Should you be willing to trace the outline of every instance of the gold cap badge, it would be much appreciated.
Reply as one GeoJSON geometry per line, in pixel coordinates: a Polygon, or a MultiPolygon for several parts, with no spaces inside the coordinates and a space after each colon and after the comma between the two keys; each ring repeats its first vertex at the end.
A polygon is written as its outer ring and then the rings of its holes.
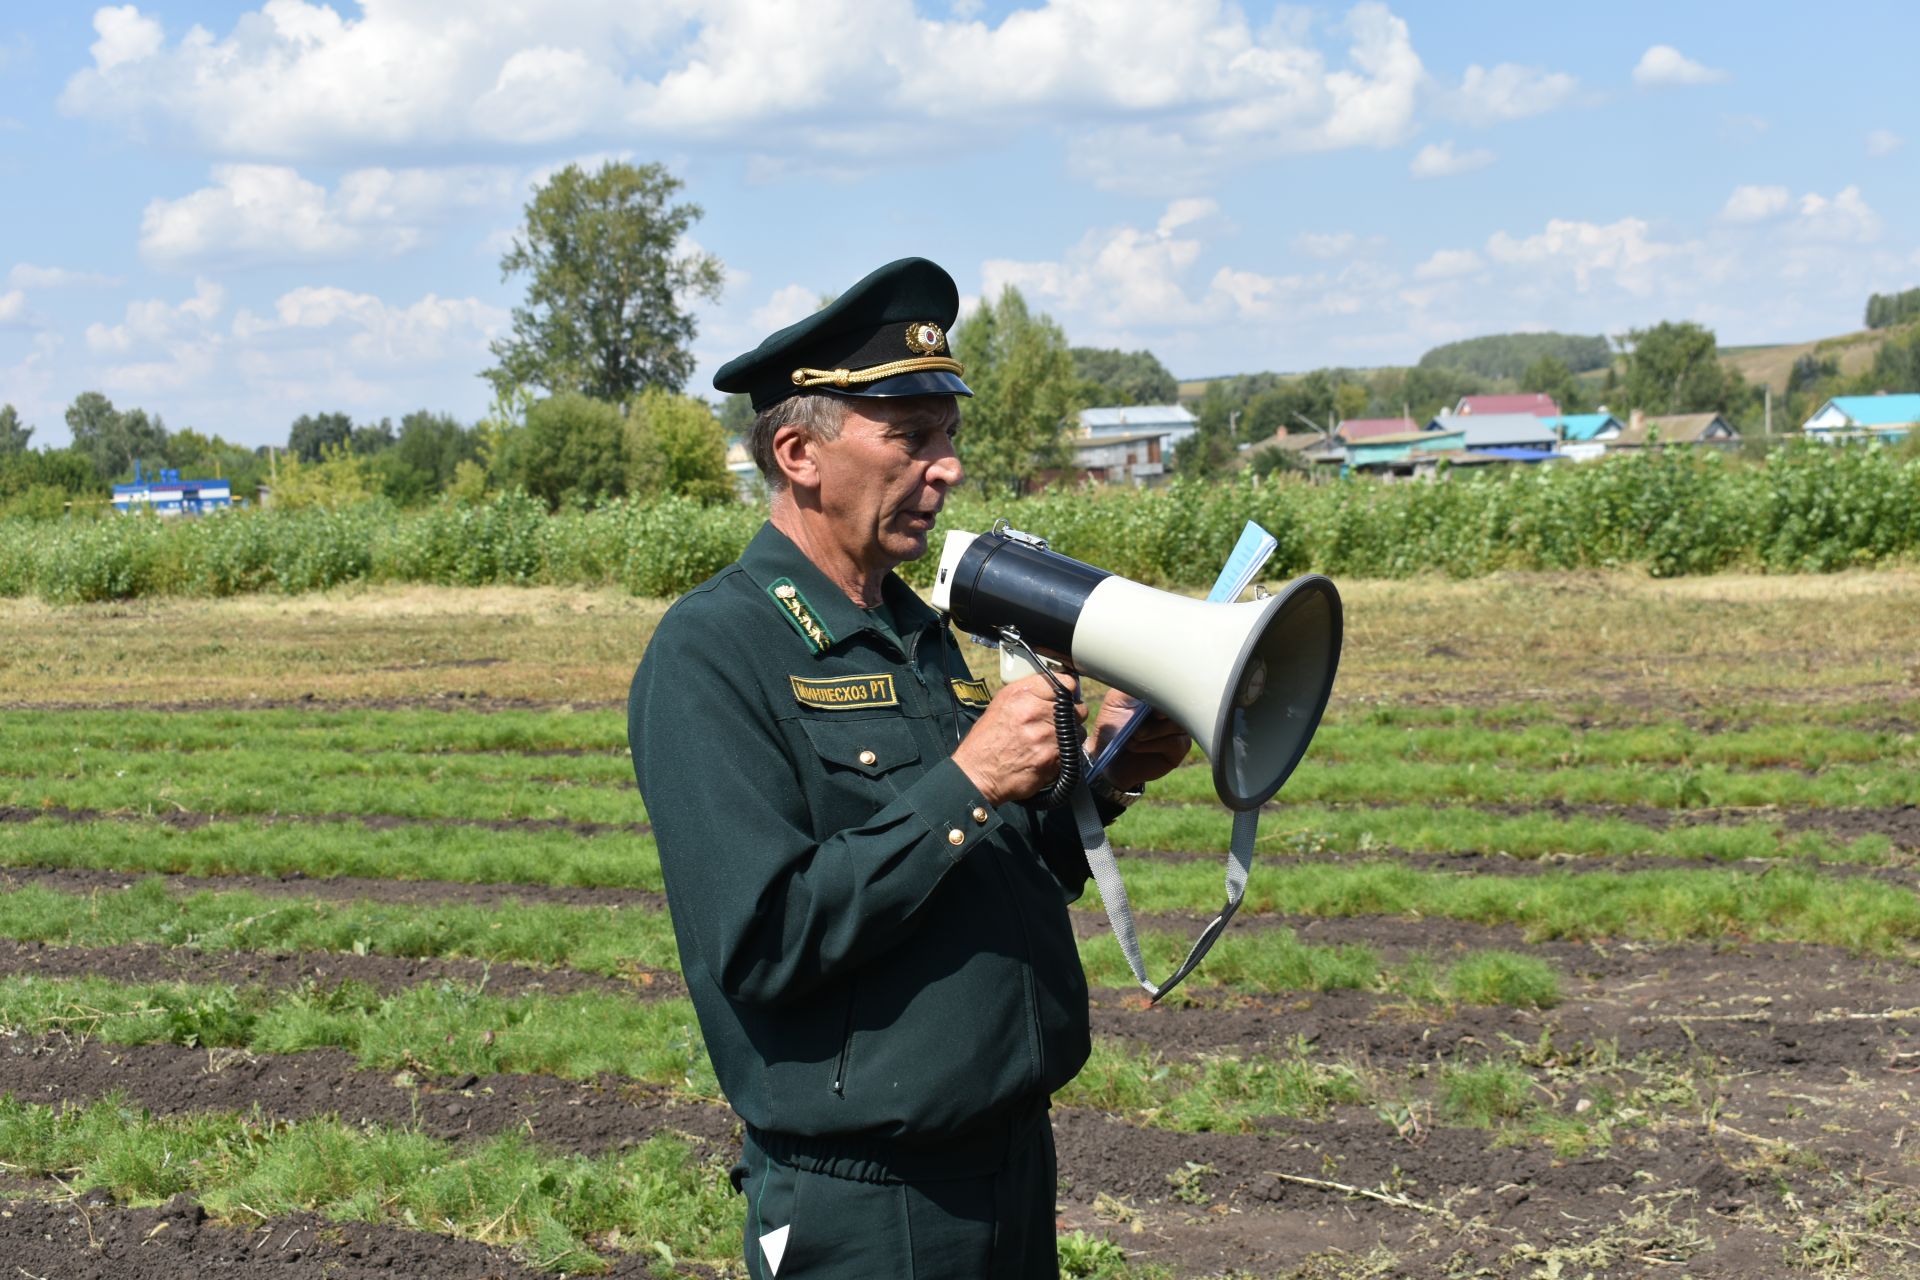
{"type": "Polygon", "coordinates": [[[926,356],[944,352],[946,345],[946,335],[941,326],[933,321],[913,323],[907,327],[905,341],[908,349],[918,355],[926,356]]]}

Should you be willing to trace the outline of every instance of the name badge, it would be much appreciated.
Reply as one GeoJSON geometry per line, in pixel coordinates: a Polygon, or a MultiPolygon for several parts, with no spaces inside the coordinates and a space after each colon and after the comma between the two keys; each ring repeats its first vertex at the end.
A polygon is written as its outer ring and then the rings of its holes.
{"type": "Polygon", "coordinates": [[[893,676],[890,672],[870,675],[854,675],[830,678],[811,679],[794,676],[788,677],[796,699],[801,705],[824,710],[848,710],[899,705],[893,676]]]}
{"type": "Polygon", "coordinates": [[[989,691],[984,681],[976,679],[963,680],[959,679],[951,679],[950,684],[954,698],[960,703],[969,707],[982,708],[988,706],[991,700],[989,691]]]}

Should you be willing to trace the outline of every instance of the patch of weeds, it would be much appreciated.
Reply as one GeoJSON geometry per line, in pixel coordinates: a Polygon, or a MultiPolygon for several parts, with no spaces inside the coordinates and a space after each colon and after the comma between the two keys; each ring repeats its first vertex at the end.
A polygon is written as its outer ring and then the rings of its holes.
{"type": "Polygon", "coordinates": [[[197,987],[155,992],[154,1002],[163,1013],[166,1039],[189,1048],[228,1048],[250,1044],[258,1019],[257,1012],[243,1006],[239,994],[228,987],[197,987]]]}
{"type": "Polygon", "coordinates": [[[1209,1204],[1212,1198],[1205,1188],[1203,1179],[1218,1172],[1212,1165],[1187,1160],[1181,1168],[1168,1173],[1165,1178],[1173,1190],[1173,1198],[1187,1205],[1202,1206],[1209,1204]]]}
{"type": "Polygon", "coordinates": [[[1057,1237],[1060,1275],[1067,1280],[1108,1280],[1128,1275],[1129,1271],[1125,1249],[1105,1238],[1079,1230],[1057,1237]]]}
{"type": "Polygon", "coordinates": [[[1561,1000],[1559,977],[1553,967],[1538,958],[1506,951],[1488,950],[1468,955],[1452,966],[1447,975],[1447,990],[1454,1000],[1467,1004],[1542,1009],[1556,1006],[1561,1000]]]}
{"type": "Polygon", "coordinates": [[[1439,1088],[1441,1108],[1453,1119],[1468,1126],[1488,1127],[1523,1114],[1530,1102],[1534,1085],[1527,1073],[1513,1063],[1496,1060],[1469,1066],[1448,1066],[1442,1069],[1439,1088]]]}

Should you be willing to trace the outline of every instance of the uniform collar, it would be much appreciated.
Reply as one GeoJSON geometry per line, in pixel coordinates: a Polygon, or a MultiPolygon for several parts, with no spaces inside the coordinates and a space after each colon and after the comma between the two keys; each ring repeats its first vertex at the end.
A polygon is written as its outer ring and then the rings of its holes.
{"type": "MultiPolygon", "coordinates": [[[[850,637],[864,631],[885,640],[868,615],[798,549],[791,539],[770,522],[764,523],[740,556],[741,568],[765,591],[783,578],[794,586],[814,617],[835,640],[816,654],[834,649],[850,637]]],[[[904,640],[940,617],[896,574],[889,571],[882,583],[883,599],[892,611],[896,630],[904,640]]]]}

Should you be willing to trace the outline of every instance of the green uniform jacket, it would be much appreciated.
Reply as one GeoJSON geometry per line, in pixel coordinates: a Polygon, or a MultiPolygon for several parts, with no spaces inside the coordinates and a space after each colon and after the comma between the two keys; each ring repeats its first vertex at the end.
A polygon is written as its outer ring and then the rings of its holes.
{"type": "Polygon", "coordinates": [[[628,724],[636,775],[656,837],[685,977],[719,1081],[733,1107],[755,1131],[881,1159],[916,1151],[964,1151],[967,1137],[1000,1131],[1074,1076],[1089,1054],[1088,996],[1066,907],[1087,880],[1086,860],[1067,812],[1037,816],[1019,803],[990,808],[950,754],[986,702],[944,624],[901,580],[889,574],[884,591],[901,643],[896,643],[769,523],[738,561],[675,603],[658,628],[632,683],[628,724]]]}

